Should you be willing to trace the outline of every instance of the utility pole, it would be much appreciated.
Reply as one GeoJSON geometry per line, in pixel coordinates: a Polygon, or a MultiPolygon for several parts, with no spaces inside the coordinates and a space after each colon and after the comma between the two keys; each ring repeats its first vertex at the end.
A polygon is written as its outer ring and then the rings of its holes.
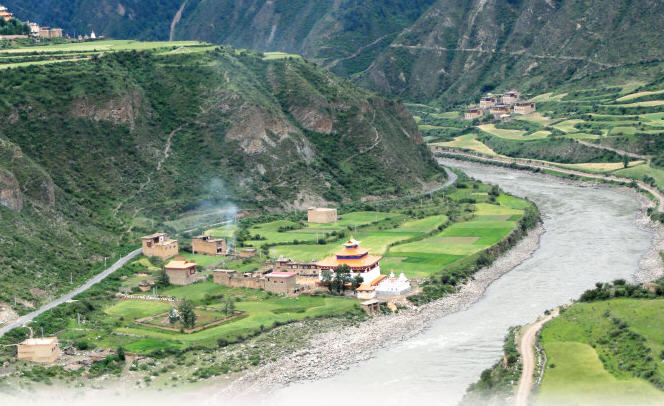
{"type": "Polygon", "coordinates": [[[70,272],[70,285],[73,285],[73,272],[70,272]]]}
{"type": "Polygon", "coordinates": [[[79,328],[81,323],[80,317],[80,313],[77,313],[77,324],[79,328]]]}
{"type": "Polygon", "coordinates": [[[107,265],[107,261],[108,257],[105,256],[104,259],[104,267],[106,270],[107,265]]]}
{"type": "Polygon", "coordinates": [[[41,338],[44,338],[44,330],[42,326],[41,329],[41,338]]]}

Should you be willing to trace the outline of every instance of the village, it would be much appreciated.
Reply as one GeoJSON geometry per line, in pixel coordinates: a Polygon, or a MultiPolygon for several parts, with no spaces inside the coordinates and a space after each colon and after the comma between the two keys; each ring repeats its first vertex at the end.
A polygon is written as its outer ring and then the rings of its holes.
{"type": "Polygon", "coordinates": [[[512,114],[526,115],[536,112],[536,103],[520,100],[521,94],[516,91],[510,91],[500,95],[494,95],[490,93],[480,99],[479,105],[468,108],[464,113],[464,120],[479,120],[485,117],[493,116],[493,118],[502,121],[508,121],[512,118],[512,114]]]}
{"type": "MultiPolygon", "coordinates": [[[[454,291],[472,270],[483,253],[508,238],[526,212],[527,202],[504,194],[488,185],[464,177],[457,180],[453,188],[383,205],[360,203],[341,208],[319,207],[288,214],[251,214],[243,212],[217,226],[203,227],[189,234],[157,229],[136,239],[132,249],[139,245],[141,254],[102,282],[96,292],[86,293],[64,304],[57,319],[41,318],[23,330],[3,362],[0,374],[11,375],[35,370],[31,365],[57,371],[58,376],[72,378],[123,374],[125,370],[154,374],[165,354],[185,354],[197,347],[208,354],[218,351],[248,351],[259,359],[226,358],[216,375],[228,370],[247,368],[282,353],[290,341],[245,345],[265,336],[296,333],[285,326],[316,326],[322,323],[333,329],[348,323],[355,324],[368,319],[396,318],[402,310],[411,309],[454,291]]],[[[188,383],[205,378],[203,365],[185,371],[176,364],[169,367],[168,377],[186,374],[188,383]]],[[[144,381],[140,385],[173,386],[171,381],[144,381]]]]}
{"type": "Polygon", "coordinates": [[[9,40],[26,39],[31,38],[40,40],[45,39],[60,39],[65,38],[69,40],[79,41],[101,39],[104,37],[99,36],[99,38],[93,30],[90,34],[81,34],[73,38],[68,35],[63,35],[63,29],[54,27],[42,26],[39,23],[27,21],[21,23],[8,8],[0,4],[0,18],[6,22],[13,20],[19,21],[19,23],[28,27],[28,33],[22,34],[14,34],[4,35],[0,34],[0,40],[9,40]]]}
{"type": "MultiPolygon", "coordinates": [[[[346,298],[354,298],[368,316],[381,312],[381,306],[392,312],[397,310],[396,303],[403,300],[412,290],[411,281],[402,272],[398,277],[393,273],[381,274],[380,263],[382,256],[369,254],[369,250],[361,247],[361,242],[352,238],[341,245],[338,252],[319,261],[302,262],[281,256],[273,261],[268,260],[261,265],[260,269],[249,272],[227,269],[210,269],[203,271],[204,267],[180,255],[179,241],[168,237],[167,233],[159,232],[141,238],[142,253],[145,258],[154,258],[163,262],[162,272],[172,286],[192,286],[210,279],[215,284],[231,288],[254,289],[281,296],[295,298],[302,294],[312,294],[329,289],[329,285],[336,279],[342,280],[346,298]]],[[[161,326],[164,330],[191,334],[229,321],[236,317],[233,310],[228,317],[216,318],[195,327],[182,329],[173,326],[172,319],[167,326],[155,319],[178,315],[178,305],[187,299],[157,294],[157,275],[145,273],[136,273],[141,282],[134,286],[128,285],[115,295],[118,300],[141,303],[159,303],[171,306],[170,310],[159,315],[136,319],[137,324],[152,327],[161,326]]],[[[55,363],[64,358],[67,363],[67,369],[74,371],[117,352],[109,348],[82,352],[69,345],[62,351],[57,336],[36,338],[32,336],[17,345],[17,359],[46,365],[55,363]]],[[[255,247],[238,248],[221,238],[202,235],[191,238],[190,254],[229,261],[253,261],[259,254],[255,247]]],[[[322,225],[336,223],[339,219],[336,209],[324,208],[310,208],[307,214],[309,224],[322,225]]],[[[216,312],[220,309],[200,307],[196,311],[197,317],[205,318],[205,312],[216,312]]]]}

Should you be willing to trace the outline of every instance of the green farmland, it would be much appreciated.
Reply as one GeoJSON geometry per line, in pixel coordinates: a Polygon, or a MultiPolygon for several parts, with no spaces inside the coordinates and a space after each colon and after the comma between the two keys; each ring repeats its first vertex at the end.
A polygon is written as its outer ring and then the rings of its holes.
{"type": "Polygon", "coordinates": [[[664,403],[664,392],[648,381],[647,376],[661,380],[664,375],[664,366],[661,361],[664,348],[664,331],[661,327],[664,322],[664,300],[626,299],[613,300],[575,304],[545,326],[542,332],[541,341],[548,360],[541,388],[535,402],[537,406],[569,404],[598,405],[658,405],[664,403]]]}

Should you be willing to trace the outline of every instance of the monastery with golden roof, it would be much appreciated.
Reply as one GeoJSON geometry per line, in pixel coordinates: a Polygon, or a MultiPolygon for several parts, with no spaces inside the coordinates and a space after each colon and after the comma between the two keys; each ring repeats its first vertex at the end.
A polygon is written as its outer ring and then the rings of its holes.
{"type": "Polygon", "coordinates": [[[337,267],[343,265],[348,265],[351,270],[351,276],[353,277],[358,274],[362,276],[364,283],[370,283],[381,275],[379,261],[383,258],[380,256],[369,255],[369,250],[360,247],[360,242],[351,238],[351,239],[343,244],[343,250],[317,263],[316,264],[320,271],[319,276],[322,281],[322,271],[329,270],[334,272],[337,267]]]}

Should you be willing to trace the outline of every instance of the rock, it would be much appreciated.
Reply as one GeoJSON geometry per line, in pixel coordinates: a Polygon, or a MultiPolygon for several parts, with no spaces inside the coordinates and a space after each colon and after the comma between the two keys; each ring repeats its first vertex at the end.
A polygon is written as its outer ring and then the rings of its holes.
{"type": "Polygon", "coordinates": [[[0,170],[0,205],[15,211],[22,211],[24,203],[22,194],[19,183],[13,173],[6,171],[0,170]]]}

